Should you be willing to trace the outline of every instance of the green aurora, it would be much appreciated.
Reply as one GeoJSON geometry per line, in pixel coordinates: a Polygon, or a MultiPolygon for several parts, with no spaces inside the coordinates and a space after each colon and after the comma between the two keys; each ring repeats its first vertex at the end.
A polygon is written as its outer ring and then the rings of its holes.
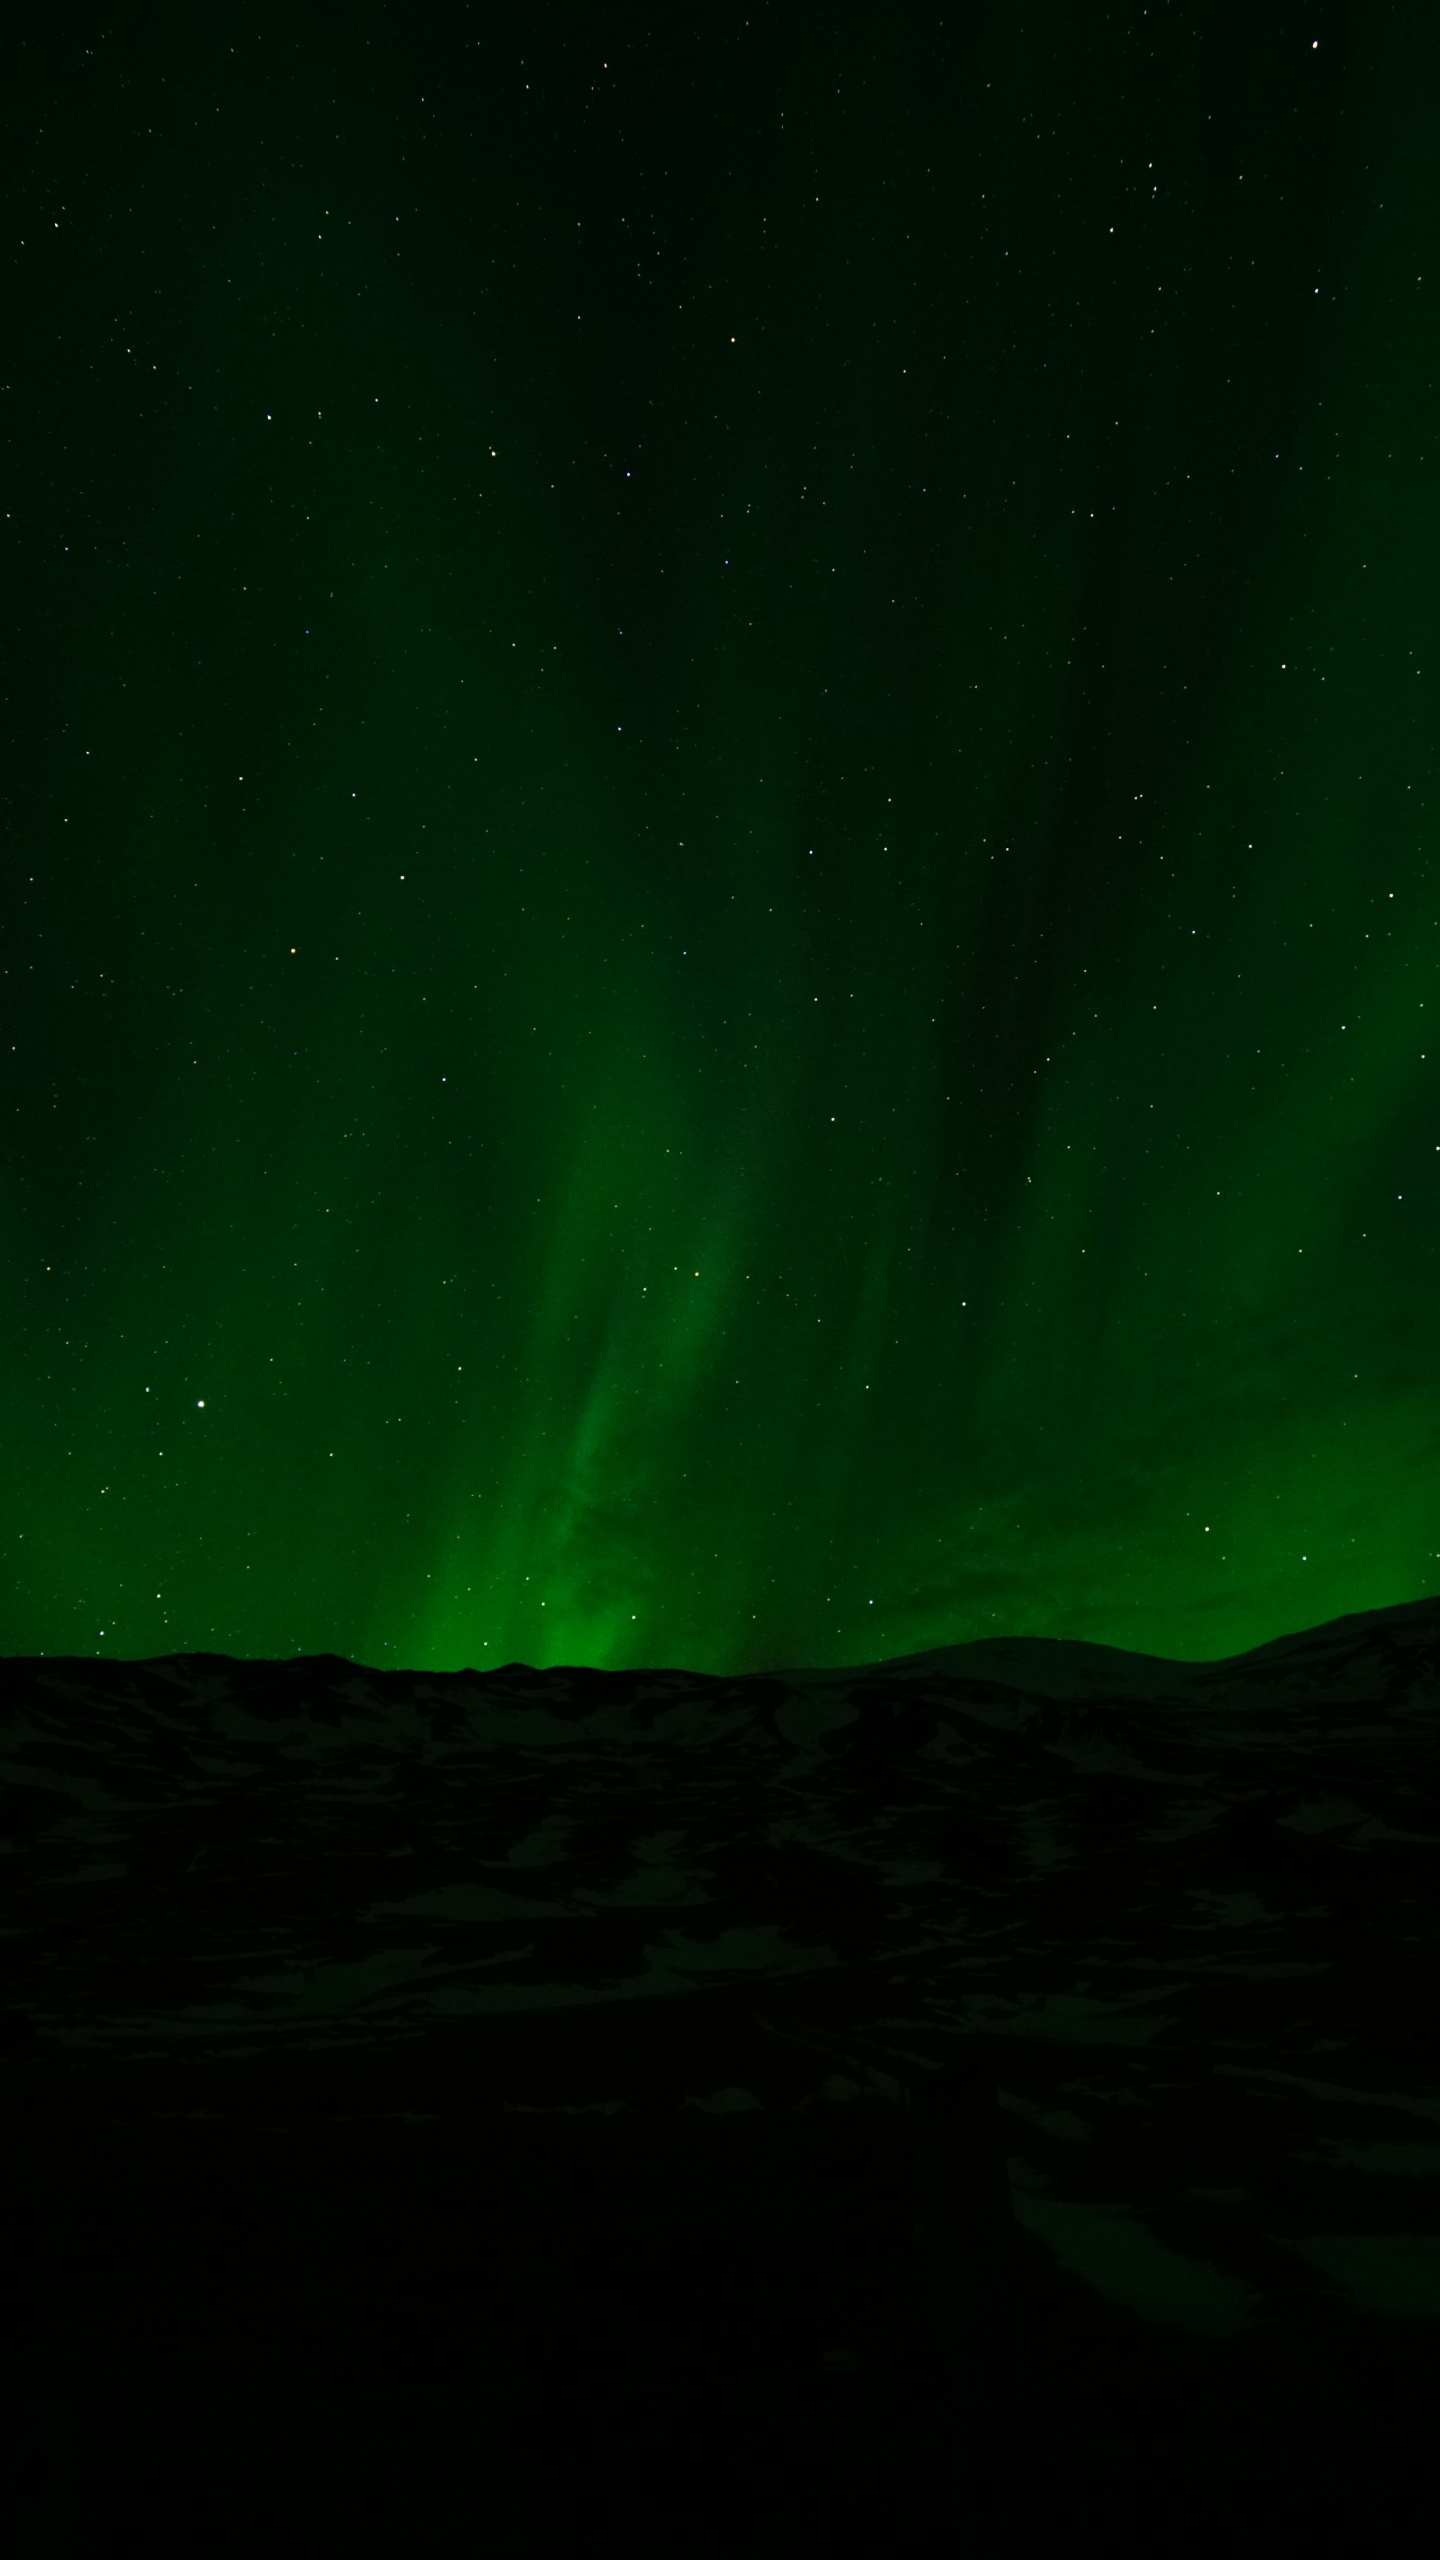
{"type": "Polygon", "coordinates": [[[1022,1633],[1213,1659],[1340,1615],[1440,1592],[1440,935],[1435,752],[1440,680],[1440,91],[1431,13],[1409,7],[833,12],[751,4],[748,12],[400,10],[86,17],[11,46],[6,96],[4,1085],[0,1648],[7,1654],[336,1653],[371,1665],[828,1666],[1022,1633]]]}

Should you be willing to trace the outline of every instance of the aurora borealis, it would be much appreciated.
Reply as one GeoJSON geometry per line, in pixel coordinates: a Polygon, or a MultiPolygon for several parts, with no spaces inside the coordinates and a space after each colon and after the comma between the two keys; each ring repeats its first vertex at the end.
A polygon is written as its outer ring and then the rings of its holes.
{"type": "Polygon", "coordinates": [[[1440,1590],[1440,891],[1436,862],[1440,238],[1434,21],[1415,6],[787,11],[403,9],[86,16],[11,46],[3,112],[6,236],[4,612],[2,1651],[339,1655],[373,1665],[839,1666],[999,1633],[1075,1637],[1193,1660],[1440,1590]]]}

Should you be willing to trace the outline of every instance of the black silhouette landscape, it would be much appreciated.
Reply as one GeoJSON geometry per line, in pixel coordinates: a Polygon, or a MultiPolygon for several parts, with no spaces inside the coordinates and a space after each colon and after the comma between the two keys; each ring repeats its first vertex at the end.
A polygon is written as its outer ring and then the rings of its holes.
{"type": "Polygon", "coordinates": [[[753,2498],[856,2531],[919,2500],[957,2517],[1040,2512],[1069,2464],[1133,2476],[1137,2533],[1156,2465],[1192,2516],[1375,2497],[1405,2460],[1407,2407],[1434,2383],[1440,2323],[1440,1899],[1440,1604],[1425,1601],[1341,1620],[1219,1664],[1171,1663],[1078,1642],[990,1640],[845,1672],[378,1672],[340,1660],[10,1660],[2,1668],[7,1971],[2,2073],[12,2192],[25,2195],[14,2495],[91,2497],[102,2457],[152,2519],[202,2443],[209,2547],[229,2529],[219,2487],[237,2440],[334,2518],[348,2498],[453,2499],[466,2445],[483,2473],[530,2438],[536,2496],[633,2499],[689,2498],[699,2464],[716,2530],[754,2529],[753,2498]],[[1017,2454],[1013,2427],[1043,2408],[1055,2476],[1017,2454]],[[126,2371],[149,2375],[148,2419],[106,2420],[126,2371]],[[314,2430],[361,2434],[317,2474],[314,2430]],[[209,2410],[168,2433],[185,2387],[209,2410]]]}

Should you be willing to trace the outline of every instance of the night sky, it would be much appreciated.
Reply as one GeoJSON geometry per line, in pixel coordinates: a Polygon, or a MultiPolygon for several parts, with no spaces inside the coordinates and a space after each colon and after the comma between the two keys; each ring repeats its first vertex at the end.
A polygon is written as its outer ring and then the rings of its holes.
{"type": "Polygon", "coordinates": [[[0,1646],[6,1654],[335,1653],[372,1665],[840,1666],[995,1634],[1077,1637],[1193,1660],[1440,1590],[1440,971],[1436,727],[1440,688],[1440,56],[1428,7],[810,8],[744,6],[68,12],[8,47],[3,102],[4,418],[0,1646]]]}

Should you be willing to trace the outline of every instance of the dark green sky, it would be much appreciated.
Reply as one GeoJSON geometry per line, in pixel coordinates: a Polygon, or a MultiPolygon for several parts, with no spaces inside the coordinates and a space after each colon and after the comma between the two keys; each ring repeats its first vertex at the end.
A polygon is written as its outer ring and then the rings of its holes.
{"type": "Polygon", "coordinates": [[[343,1655],[403,1666],[848,1663],[993,1633],[1077,1636],[1193,1659],[1440,1589],[1440,942],[1435,743],[1440,684],[1440,81],[1426,8],[808,9],[742,9],[77,12],[8,51],[4,103],[4,732],[0,1651],[343,1655]]]}

